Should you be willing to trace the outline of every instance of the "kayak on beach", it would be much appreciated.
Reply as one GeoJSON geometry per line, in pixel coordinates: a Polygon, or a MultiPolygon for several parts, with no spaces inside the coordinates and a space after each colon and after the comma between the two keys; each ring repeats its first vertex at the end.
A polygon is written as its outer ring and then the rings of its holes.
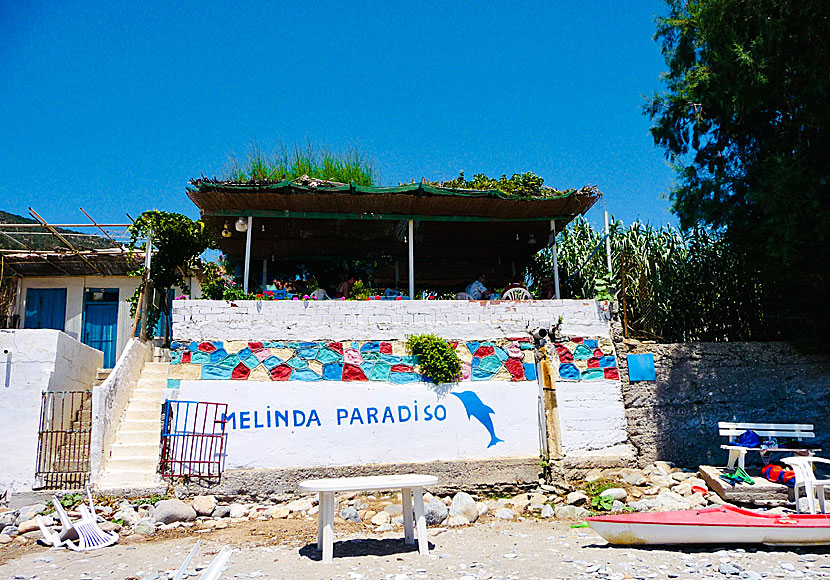
{"type": "Polygon", "coordinates": [[[611,544],[618,545],[718,544],[825,545],[830,544],[830,515],[784,514],[760,513],[732,506],[718,506],[710,508],[668,512],[634,513],[589,517],[585,520],[591,528],[611,544]]]}

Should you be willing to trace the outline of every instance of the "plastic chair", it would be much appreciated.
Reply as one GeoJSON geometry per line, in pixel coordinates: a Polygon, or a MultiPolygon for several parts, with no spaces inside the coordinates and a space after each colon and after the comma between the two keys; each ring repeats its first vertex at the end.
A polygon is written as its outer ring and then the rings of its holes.
{"type": "Polygon", "coordinates": [[[473,300],[473,298],[469,293],[465,292],[458,292],[455,297],[455,300],[473,300]]]}
{"type": "Polygon", "coordinates": [[[325,290],[326,289],[318,288],[317,290],[313,291],[310,295],[311,298],[317,300],[326,300],[330,299],[325,290]]]}
{"type": "Polygon", "coordinates": [[[830,466],[830,460],[812,456],[795,456],[781,459],[781,461],[794,468],[796,482],[794,488],[794,495],[797,513],[799,510],[799,490],[802,490],[807,499],[810,513],[816,515],[816,498],[818,498],[818,504],[822,513],[826,513],[825,488],[830,488],[830,479],[817,480],[814,470],[814,464],[819,463],[830,466]]]}
{"type": "Polygon", "coordinates": [[[524,288],[519,287],[515,287],[508,290],[502,295],[501,300],[529,300],[533,298],[529,291],[524,288]]]}
{"type": "Polygon", "coordinates": [[[92,513],[85,505],[81,504],[78,508],[81,514],[80,520],[72,522],[57,497],[53,496],[52,501],[61,523],[61,531],[56,533],[51,531],[45,524],[40,516],[35,517],[46,542],[51,544],[55,547],[65,546],[74,551],[87,551],[112,545],[118,541],[118,534],[105,532],[98,527],[93,507],[92,513]]]}

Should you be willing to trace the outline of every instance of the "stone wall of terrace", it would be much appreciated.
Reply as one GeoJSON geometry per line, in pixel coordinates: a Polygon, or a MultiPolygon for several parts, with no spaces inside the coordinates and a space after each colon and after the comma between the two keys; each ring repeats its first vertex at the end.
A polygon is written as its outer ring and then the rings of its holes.
{"type": "Polygon", "coordinates": [[[444,338],[466,340],[487,340],[510,337],[527,336],[534,328],[554,326],[561,316],[563,334],[575,336],[609,336],[608,322],[603,319],[595,302],[578,300],[501,301],[338,301],[238,301],[176,300],[173,307],[174,339],[178,341],[247,341],[280,340],[308,341],[323,340],[400,340],[411,334],[434,333],[444,338]]]}

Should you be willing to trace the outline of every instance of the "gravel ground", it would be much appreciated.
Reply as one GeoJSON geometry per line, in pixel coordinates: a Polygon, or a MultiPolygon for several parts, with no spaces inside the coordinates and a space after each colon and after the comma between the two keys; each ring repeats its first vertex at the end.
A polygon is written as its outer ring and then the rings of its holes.
{"type": "Polygon", "coordinates": [[[202,533],[178,529],[146,539],[135,537],[100,551],[82,554],[30,545],[3,548],[5,564],[0,565],[0,579],[161,580],[171,576],[198,538],[203,543],[192,564],[192,578],[198,578],[197,570],[206,565],[224,544],[235,548],[223,578],[300,579],[465,579],[595,578],[602,580],[685,578],[775,578],[830,577],[830,548],[781,549],[758,547],[734,548],[614,548],[586,528],[570,528],[567,522],[534,520],[502,521],[483,516],[475,525],[451,529],[430,529],[430,556],[420,557],[414,546],[405,546],[400,531],[377,534],[338,522],[333,564],[322,564],[315,546],[316,521],[312,518],[296,522],[244,522],[225,529],[202,533]]]}

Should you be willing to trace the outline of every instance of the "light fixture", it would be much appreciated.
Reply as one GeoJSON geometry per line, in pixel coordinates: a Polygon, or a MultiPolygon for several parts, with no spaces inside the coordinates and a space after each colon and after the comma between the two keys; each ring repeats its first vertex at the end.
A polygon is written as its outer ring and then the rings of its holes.
{"type": "Polygon", "coordinates": [[[517,242],[520,241],[520,237],[519,233],[516,233],[516,240],[517,242]]]}
{"type": "Polygon", "coordinates": [[[247,222],[244,217],[240,217],[236,220],[235,225],[235,227],[236,231],[241,232],[246,232],[248,228],[247,222]]]}
{"type": "Polygon", "coordinates": [[[221,233],[221,234],[223,238],[227,238],[231,237],[232,234],[229,228],[229,222],[226,221],[224,224],[224,227],[221,233]]]}
{"type": "Polygon", "coordinates": [[[261,230],[264,234],[265,230],[265,226],[263,223],[261,226],[261,230]]]}
{"type": "Polygon", "coordinates": [[[536,243],[536,238],[534,233],[530,233],[529,235],[528,242],[531,245],[535,245],[536,243]]]}

